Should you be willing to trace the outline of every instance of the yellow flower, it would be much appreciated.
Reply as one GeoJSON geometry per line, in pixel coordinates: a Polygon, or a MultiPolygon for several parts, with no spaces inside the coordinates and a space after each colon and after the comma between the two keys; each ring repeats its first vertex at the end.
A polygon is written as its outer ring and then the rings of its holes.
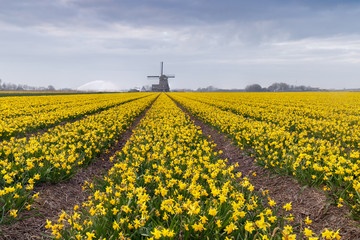
{"type": "Polygon", "coordinates": [[[217,210],[214,208],[210,208],[208,213],[210,214],[208,215],[215,216],[217,214],[217,210]]]}
{"type": "Polygon", "coordinates": [[[321,233],[321,236],[326,239],[333,239],[332,234],[333,236],[333,232],[328,230],[329,229],[325,229],[325,231],[321,233]]]}
{"type": "Polygon", "coordinates": [[[333,238],[337,238],[335,239],[339,240],[341,239],[341,236],[339,234],[339,230],[337,230],[337,231],[333,233],[333,238]]]}
{"type": "Polygon", "coordinates": [[[268,198],[269,202],[267,203],[272,207],[276,205],[276,202],[269,197],[268,198]]]}
{"type": "Polygon", "coordinates": [[[45,228],[47,229],[52,228],[52,222],[50,220],[46,219],[47,224],[46,224],[45,228]]]}
{"type": "Polygon", "coordinates": [[[272,216],[267,219],[272,223],[274,223],[277,219],[277,217],[276,216],[272,216]]]}
{"type": "Polygon", "coordinates": [[[246,220],[245,229],[245,230],[251,233],[255,230],[254,225],[254,223],[247,221],[246,220]]]}
{"type": "Polygon", "coordinates": [[[229,234],[235,230],[239,228],[232,222],[228,225],[227,225],[225,229],[224,228],[225,233],[226,231],[228,235],[229,234]]]}
{"type": "Polygon", "coordinates": [[[307,228],[305,228],[304,231],[305,236],[307,236],[308,237],[313,235],[313,234],[312,230],[311,230],[307,228]]]}
{"type": "Polygon", "coordinates": [[[206,230],[203,225],[202,223],[197,223],[199,224],[193,224],[192,226],[195,231],[199,231],[206,230]]]}
{"type": "Polygon", "coordinates": [[[160,239],[162,235],[162,232],[156,228],[155,228],[153,232],[150,233],[153,234],[154,238],[156,239],[160,239]]]}
{"type": "Polygon", "coordinates": [[[291,202],[286,204],[282,207],[287,211],[290,211],[292,208],[291,202]]]}
{"type": "Polygon", "coordinates": [[[287,234],[289,234],[293,232],[292,226],[287,225],[287,226],[284,227],[285,230],[283,231],[287,234]]]}
{"type": "Polygon", "coordinates": [[[307,224],[308,225],[312,223],[312,220],[309,219],[309,216],[306,216],[308,217],[304,220],[305,224],[307,224]]]}
{"type": "Polygon", "coordinates": [[[240,213],[239,211],[239,216],[242,218],[244,218],[246,214],[246,212],[242,211],[240,213]]]}
{"type": "Polygon", "coordinates": [[[114,207],[111,211],[112,211],[113,215],[115,215],[120,211],[118,209],[114,207]]]}
{"type": "Polygon", "coordinates": [[[113,229],[115,230],[119,230],[120,228],[119,224],[115,221],[113,223],[113,229]]]}
{"type": "Polygon", "coordinates": [[[220,202],[221,203],[225,202],[227,199],[227,197],[225,195],[221,194],[219,198],[220,202]]]}
{"type": "Polygon", "coordinates": [[[169,231],[171,230],[164,228],[162,231],[162,235],[165,237],[173,237],[175,234],[173,230],[169,231]]]}
{"type": "Polygon", "coordinates": [[[189,230],[188,224],[185,224],[184,227],[186,231],[190,231],[189,230]]]}
{"type": "Polygon", "coordinates": [[[255,223],[258,228],[264,230],[268,227],[268,222],[267,224],[264,220],[264,217],[262,217],[261,220],[256,221],[255,223]]]}
{"type": "Polygon", "coordinates": [[[293,234],[289,235],[285,234],[282,238],[282,240],[296,240],[296,234],[293,234]]]}
{"type": "Polygon", "coordinates": [[[200,220],[204,225],[207,221],[209,219],[205,216],[202,216],[201,218],[200,216],[200,220]]]}
{"type": "Polygon", "coordinates": [[[87,240],[93,240],[91,239],[95,238],[95,233],[86,232],[87,240]]]}
{"type": "Polygon", "coordinates": [[[164,237],[167,237],[168,235],[169,230],[165,228],[161,231],[161,232],[164,237]]]}
{"type": "Polygon", "coordinates": [[[10,216],[14,217],[15,219],[17,216],[17,214],[18,210],[13,209],[11,210],[10,211],[10,216]]]}

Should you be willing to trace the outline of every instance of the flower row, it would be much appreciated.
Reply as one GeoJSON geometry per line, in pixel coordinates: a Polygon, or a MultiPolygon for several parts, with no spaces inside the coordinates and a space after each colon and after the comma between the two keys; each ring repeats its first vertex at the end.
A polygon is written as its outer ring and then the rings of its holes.
{"type": "Polygon", "coordinates": [[[42,181],[49,181],[55,183],[70,178],[80,168],[87,165],[90,161],[102,151],[110,147],[110,146],[141,112],[153,102],[157,95],[152,93],[152,95],[117,106],[74,122],[52,128],[45,133],[26,138],[10,139],[12,140],[0,142],[0,164],[1,168],[0,177],[0,212],[3,217],[0,220],[0,224],[13,219],[17,212],[25,208],[29,209],[33,196],[38,197],[32,191],[35,183],[42,181]]]}
{"type": "Polygon", "coordinates": [[[171,94],[172,97],[201,119],[233,137],[238,145],[243,148],[250,148],[256,157],[259,164],[279,172],[293,175],[300,180],[312,185],[317,185],[326,184],[324,189],[331,190],[337,194],[337,202],[339,207],[343,206],[344,201],[348,203],[356,214],[360,209],[360,181],[357,179],[360,174],[360,159],[359,150],[344,149],[330,141],[321,138],[307,137],[305,133],[299,133],[292,131],[287,131],[282,125],[250,118],[228,111],[222,110],[214,105],[187,98],[187,94],[171,94]]]}
{"type": "Polygon", "coordinates": [[[208,93],[200,94],[192,93],[185,95],[194,100],[200,101],[218,107],[223,110],[230,111],[245,117],[261,121],[270,122],[281,126],[287,131],[300,133],[305,137],[311,137],[320,138],[331,142],[344,148],[360,149],[360,117],[359,113],[360,105],[360,93],[283,93],[279,94],[267,93],[256,94],[252,93],[236,93],[223,95],[219,93],[208,93]]]}
{"type": "Polygon", "coordinates": [[[97,112],[136,99],[146,95],[139,93],[126,93],[122,94],[104,94],[70,95],[57,95],[41,96],[19,97],[6,97],[0,98],[0,140],[8,139],[23,135],[26,133],[35,131],[39,129],[51,127],[61,122],[80,118],[85,115],[97,112]]]}

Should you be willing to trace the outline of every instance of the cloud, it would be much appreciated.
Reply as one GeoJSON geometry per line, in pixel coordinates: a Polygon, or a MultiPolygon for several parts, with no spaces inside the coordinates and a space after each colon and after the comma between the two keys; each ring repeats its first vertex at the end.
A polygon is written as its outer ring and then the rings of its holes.
{"type": "Polygon", "coordinates": [[[101,79],[105,81],[119,82],[119,85],[129,87],[144,84],[144,77],[153,71],[151,64],[164,61],[174,69],[169,69],[178,76],[174,83],[178,87],[216,85],[220,78],[228,86],[235,85],[239,88],[249,81],[277,81],[281,76],[291,76],[295,69],[299,83],[301,78],[305,80],[315,78],[305,70],[318,67],[317,76],[335,77],[340,72],[347,72],[332,66],[345,66],[349,73],[356,74],[355,70],[360,58],[360,22],[358,18],[360,11],[360,4],[356,1],[321,0],[317,1],[303,0],[288,1],[276,0],[228,0],[224,1],[212,0],[63,0],[42,0],[10,1],[0,0],[0,60],[5,81],[23,82],[33,86],[39,84],[23,81],[38,81],[41,77],[56,87],[75,87],[86,81],[101,79]]]}
{"type": "Polygon", "coordinates": [[[314,37],[291,41],[280,42],[272,43],[271,46],[272,47],[279,52],[278,56],[284,58],[285,60],[306,61],[310,61],[314,62],[318,61],[327,62],[356,64],[360,62],[360,35],[341,35],[337,36],[323,38],[318,38],[314,37]]]}

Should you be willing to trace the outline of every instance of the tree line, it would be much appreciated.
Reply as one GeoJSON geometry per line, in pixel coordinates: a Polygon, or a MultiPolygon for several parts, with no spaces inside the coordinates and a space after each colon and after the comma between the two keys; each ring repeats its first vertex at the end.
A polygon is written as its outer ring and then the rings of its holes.
{"type": "Polygon", "coordinates": [[[50,85],[47,87],[39,87],[31,86],[24,84],[20,84],[8,83],[2,82],[1,78],[0,80],[0,91],[56,91],[55,87],[51,85],[50,85]]]}
{"type": "Polygon", "coordinates": [[[298,86],[290,85],[286,83],[274,83],[269,86],[270,87],[264,87],[264,89],[261,85],[257,84],[252,84],[245,87],[245,91],[248,92],[289,92],[308,91],[317,91],[322,89],[305,86],[298,86]]]}

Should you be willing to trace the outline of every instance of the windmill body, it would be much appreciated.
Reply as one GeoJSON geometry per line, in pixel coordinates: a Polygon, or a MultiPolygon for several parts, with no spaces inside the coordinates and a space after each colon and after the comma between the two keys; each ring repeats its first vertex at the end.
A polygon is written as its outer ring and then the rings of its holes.
{"type": "Polygon", "coordinates": [[[159,79],[159,83],[157,84],[153,84],[152,87],[152,91],[155,92],[169,92],[170,90],[168,80],[168,78],[175,78],[175,76],[173,75],[165,75],[163,72],[163,62],[161,62],[161,72],[160,76],[148,76],[147,75],[148,79],[157,78],[159,79]]]}

